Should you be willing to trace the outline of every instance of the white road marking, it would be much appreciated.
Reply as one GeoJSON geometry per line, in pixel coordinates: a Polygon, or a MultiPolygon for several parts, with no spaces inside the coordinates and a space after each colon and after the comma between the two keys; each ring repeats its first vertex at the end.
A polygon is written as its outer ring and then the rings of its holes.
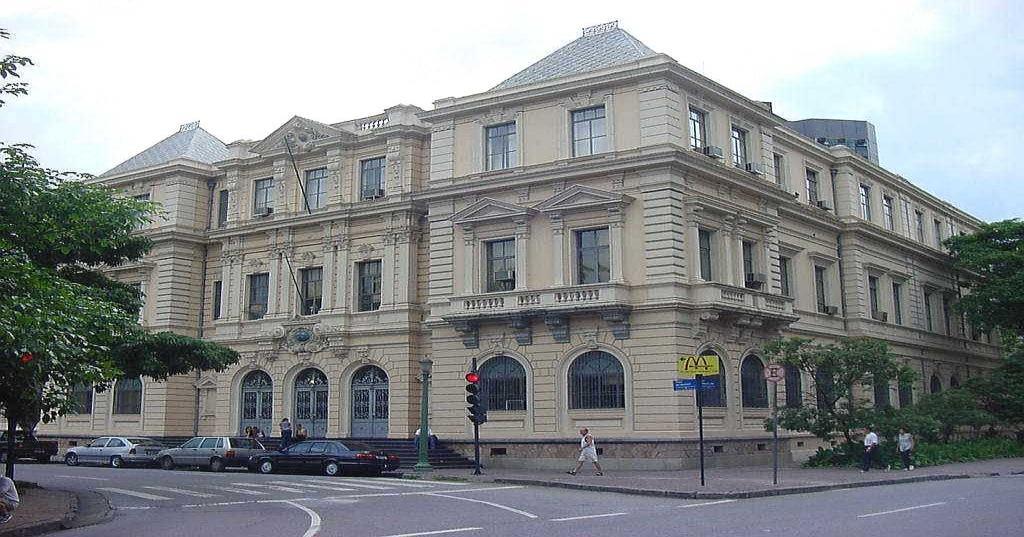
{"type": "MultiPolygon", "coordinates": [[[[397,479],[393,480],[389,480],[383,485],[391,485],[403,487],[420,488],[430,488],[434,485],[418,483],[409,483],[408,480],[402,480],[397,479]]],[[[375,483],[380,484],[381,481],[384,481],[384,478],[376,479],[358,479],[345,477],[344,481],[348,482],[367,483],[373,484],[375,483]]]]}
{"type": "Polygon", "coordinates": [[[124,507],[116,507],[113,509],[118,510],[146,510],[151,509],[154,507],[152,506],[128,506],[124,507]]]}
{"type": "Polygon", "coordinates": [[[257,483],[235,482],[230,484],[235,486],[250,487],[257,487],[286,492],[295,493],[302,493],[306,491],[298,489],[289,487],[257,483]]]}
{"type": "Polygon", "coordinates": [[[479,527],[467,527],[465,528],[461,528],[445,530],[440,530],[423,532],[400,534],[390,535],[384,537],[413,537],[431,535],[436,535],[472,531],[484,529],[479,527]]]}
{"type": "Polygon", "coordinates": [[[390,486],[370,485],[355,483],[351,482],[345,479],[333,479],[329,480],[319,479],[311,479],[307,482],[316,483],[337,484],[339,483],[345,486],[350,486],[358,488],[381,490],[390,490],[395,487],[390,486]]]}
{"type": "MultiPolygon", "coordinates": [[[[342,498],[359,498],[382,497],[408,496],[411,495],[425,495],[434,494],[434,492],[415,491],[417,492],[402,492],[380,493],[370,493],[342,496],[342,498]]],[[[446,492],[461,493],[498,490],[515,489],[525,488],[523,486],[513,485],[514,486],[487,487],[474,489],[452,490],[446,492]]]]}
{"type": "Polygon", "coordinates": [[[65,478],[82,479],[90,480],[105,481],[110,480],[107,478],[101,478],[84,476],[66,475],[56,475],[55,477],[65,478]]]}
{"type": "Polygon", "coordinates": [[[265,495],[267,493],[250,490],[236,488],[217,486],[208,486],[211,488],[224,491],[247,495],[265,495]]]}
{"type": "Polygon", "coordinates": [[[689,508],[705,506],[722,504],[735,502],[735,499],[727,499],[725,500],[721,500],[701,503],[684,505],[678,507],[680,508],[689,508]]]}
{"type": "Polygon", "coordinates": [[[167,492],[171,492],[191,496],[205,498],[211,498],[217,496],[213,494],[203,493],[185,489],[180,489],[171,487],[159,486],[143,486],[143,488],[167,492]]]}
{"type": "Polygon", "coordinates": [[[290,486],[337,491],[353,491],[356,489],[349,488],[312,484],[307,484],[284,481],[271,481],[268,483],[290,486]]]}
{"type": "Polygon", "coordinates": [[[303,537],[314,537],[319,532],[322,522],[321,518],[316,512],[311,509],[293,501],[286,500],[281,502],[293,506],[302,510],[308,514],[311,520],[310,525],[306,532],[303,535],[303,537]]]}
{"type": "Polygon", "coordinates": [[[230,502],[222,502],[207,504],[188,504],[180,506],[183,508],[188,508],[211,507],[220,506],[241,505],[245,504],[254,503],[253,501],[232,501],[230,502]]]}
{"type": "MultiPolygon", "coordinates": [[[[534,514],[497,503],[471,498],[467,498],[432,492],[433,493],[421,493],[424,495],[440,497],[488,505],[497,508],[511,512],[533,519],[539,518],[534,514]]],[[[458,491],[461,492],[468,492],[466,491],[458,491]]]]}
{"type": "Polygon", "coordinates": [[[570,517],[563,518],[551,519],[551,521],[559,522],[566,521],[571,521],[587,519],[610,517],[627,515],[629,513],[621,512],[613,513],[590,515],[570,517]]]}
{"type": "Polygon", "coordinates": [[[119,488],[101,487],[96,490],[100,490],[150,500],[170,500],[171,498],[140,492],[119,488]]]}
{"type": "Polygon", "coordinates": [[[890,514],[912,510],[943,505],[947,502],[937,502],[935,503],[921,505],[898,509],[887,511],[866,514],[860,515],[856,518],[865,518],[890,514]]]}

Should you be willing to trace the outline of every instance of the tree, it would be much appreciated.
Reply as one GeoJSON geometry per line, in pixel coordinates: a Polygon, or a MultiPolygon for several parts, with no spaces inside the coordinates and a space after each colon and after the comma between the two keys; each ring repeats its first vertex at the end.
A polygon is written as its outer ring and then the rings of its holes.
{"type": "MultiPolygon", "coordinates": [[[[13,445],[17,423],[30,433],[39,420],[49,421],[72,408],[71,392],[77,384],[92,384],[102,389],[118,378],[143,375],[159,380],[196,370],[223,370],[238,360],[238,353],[225,347],[170,332],[148,333],[136,322],[142,302],[140,292],[130,285],[108,278],[103,269],[138,261],[151,249],[151,241],[133,232],[159,210],[154,204],[117,196],[111,189],[82,182],[86,175],[60,172],[42,167],[29,153],[30,145],[0,143],[0,257],[0,409],[8,419],[8,476],[13,477],[13,445]]],[[[0,78],[18,77],[18,68],[33,64],[28,58],[10,55],[0,58],[0,78]]],[[[23,95],[28,91],[24,82],[0,85],[0,95],[23,95]]],[[[0,30],[0,38],[9,38],[8,32],[0,30]]]]}
{"type": "Polygon", "coordinates": [[[1019,441],[1024,442],[1024,346],[1017,345],[1005,356],[1002,364],[985,376],[970,379],[965,386],[980,402],[981,407],[995,418],[1000,426],[1014,430],[1019,441]]]}
{"type": "Polygon", "coordinates": [[[792,430],[807,431],[824,440],[831,442],[840,434],[847,443],[853,443],[853,431],[874,423],[877,411],[867,398],[858,397],[858,387],[868,390],[876,384],[889,384],[892,380],[913,381],[914,373],[910,368],[897,363],[884,341],[867,338],[843,338],[836,344],[821,344],[805,338],[794,337],[770,342],[764,346],[765,355],[773,362],[796,368],[815,378],[816,405],[779,409],[779,422],[782,427],[792,430]]]}
{"type": "Polygon", "coordinates": [[[961,283],[970,291],[958,301],[957,307],[974,327],[987,331],[997,328],[1007,329],[1017,333],[1024,333],[1024,223],[1017,218],[983,225],[974,234],[950,237],[944,243],[949,249],[955,270],[968,275],[961,283]]]}

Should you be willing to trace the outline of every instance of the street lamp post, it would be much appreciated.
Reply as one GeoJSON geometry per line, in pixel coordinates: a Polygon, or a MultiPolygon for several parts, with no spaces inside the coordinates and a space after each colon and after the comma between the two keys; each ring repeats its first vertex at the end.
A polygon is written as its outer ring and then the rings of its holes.
{"type": "Polygon", "coordinates": [[[433,469],[429,462],[428,454],[429,436],[429,388],[431,373],[432,362],[429,358],[425,357],[419,361],[421,372],[421,401],[420,424],[420,433],[418,439],[418,461],[414,468],[416,472],[429,472],[433,469]]]}

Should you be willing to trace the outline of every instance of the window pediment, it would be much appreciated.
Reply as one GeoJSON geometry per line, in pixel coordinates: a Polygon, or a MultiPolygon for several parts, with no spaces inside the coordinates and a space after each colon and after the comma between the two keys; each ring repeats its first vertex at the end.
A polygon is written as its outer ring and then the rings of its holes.
{"type": "Polygon", "coordinates": [[[498,221],[512,221],[526,219],[536,213],[535,209],[512,204],[489,198],[483,198],[454,214],[451,219],[454,224],[467,225],[498,221]]]}
{"type": "Polygon", "coordinates": [[[547,213],[559,213],[590,210],[601,208],[619,207],[627,205],[633,201],[632,197],[626,195],[578,185],[574,185],[542,202],[536,206],[536,210],[547,213]]]}
{"type": "Polygon", "coordinates": [[[250,152],[263,155],[285,147],[285,137],[291,134],[295,136],[289,140],[293,152],[298,149],[322,139],[339,136],[343,131],[329,125],[298,116],[295,116],[250,149],[250,152]]]}

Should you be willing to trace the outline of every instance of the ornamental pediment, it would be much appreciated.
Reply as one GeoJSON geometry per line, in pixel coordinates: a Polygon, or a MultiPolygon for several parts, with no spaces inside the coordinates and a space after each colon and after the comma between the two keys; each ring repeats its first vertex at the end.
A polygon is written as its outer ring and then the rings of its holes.
{"type": "Polygon", "coordinates": [[[535,209],[547,213],[555,213],[590,210],[626,205],[633,201],[632,197],[622,194],[579,185],[575,185],[558,193],[537,205],[535,209]]]}
{"type": "Polygon", "coordinates": [[[536,213],[534,209],[504,202],[490,198],[483,198],[454,214],[451,218],[452,222],[456,224],[465,225],[496,221],[513,221],[527,218],[536,213]]]}
{"type": "Polygon", "coordinates": [[[342,131],[329,125],[298,116],[295,116],[278,128],[265,138],[254,146],[250,151],[257,154],[266,154],[284,148],[286,136],[293,152],[308,149],[313,143],[319,140],[341,135],[342,131]]]}

